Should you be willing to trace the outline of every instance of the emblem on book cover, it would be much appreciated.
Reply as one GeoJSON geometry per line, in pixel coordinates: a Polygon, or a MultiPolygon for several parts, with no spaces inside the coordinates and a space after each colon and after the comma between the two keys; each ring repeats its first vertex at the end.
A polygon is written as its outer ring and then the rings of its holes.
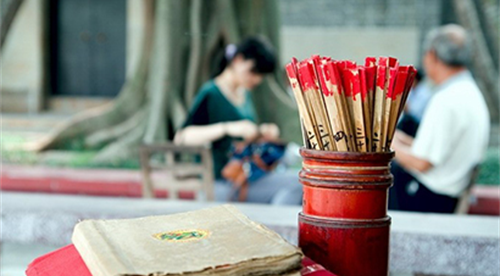
{"type": "Polygon", "coordinates": [[[175,242],[185,242],[199,240],[208,237],[210,232],[206,230],[194,229],[196,230],[180,230],[165,232],[158,233],[153,235],[153,237],[157,239],[162,241],[175,242]]]}

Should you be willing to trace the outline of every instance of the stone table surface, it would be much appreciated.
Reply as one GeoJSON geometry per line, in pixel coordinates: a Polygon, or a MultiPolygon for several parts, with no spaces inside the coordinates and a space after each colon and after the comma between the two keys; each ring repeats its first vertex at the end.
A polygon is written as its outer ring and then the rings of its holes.
{"type": "MultiPolygon", "coordinates": [[[[391,271],[451,275],[497,275],[500,270],[500,217],[447,215],[400,212],[392,211],[388,214],[392,217],[391,234],[391,271]]],[[[1,210],[2,242],[12,244],[41,244],[49,246],[61,246],[69,243],[74,224],[83,219],[97,219],[126,218],[177,213],[204,208],[221,204],[216,202],[176,201],[161,199],[148,199],[40,194],[5,192],[0,194],[1,210]]],[[[301,206],[275,206],[258,204],[232,203],[251,219],[264,224],[277,232],[292,243],[297,244],[297,215],[301,210],[301,206]]]]}

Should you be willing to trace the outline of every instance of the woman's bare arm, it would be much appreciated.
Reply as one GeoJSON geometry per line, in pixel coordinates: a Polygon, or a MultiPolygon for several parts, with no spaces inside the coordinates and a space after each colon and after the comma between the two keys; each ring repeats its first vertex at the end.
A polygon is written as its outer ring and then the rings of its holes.
{"type": "Polygon", "coordinates": [[[247,140],[255,138],[258,134],[258,127],[252,122],[248,120],[239,120],[241,121],[228,122],[224,122],[203,126],[189,126],[177,132],[174,139],[174,143],[182,145],[191,145],[193,146],[206,144],[217,140],[225,136],[240,137],[247,140]]]}
{"type": "Polygon", "coordinates": [[[225,123],[217,123],[209,125],[201,126],[189,126],[183,129],[179,130],[176,134],[174,138],[174,144],[195,146],[210,143],[219,139],[223,137],[227,134],[225,123]]]}

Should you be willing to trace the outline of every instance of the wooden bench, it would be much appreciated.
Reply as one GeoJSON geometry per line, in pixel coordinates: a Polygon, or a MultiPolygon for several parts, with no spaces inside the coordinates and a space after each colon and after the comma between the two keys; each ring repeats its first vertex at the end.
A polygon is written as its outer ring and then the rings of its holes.
{"type": "Polygon", "coordinates": [[[203,146],[182,146],[167,142],[164,143],[144,145],[140,146],[140,156],[142,180],[143,197],[150,198],[154,196],[154,192],[155,186],[159,183],[154,183],[152,176],[153,171],[164,171],[169,173],[161,180],[161,184],[168,192],[170,199],[178,199],[178,191],[191,191],[195,194],[195,198],[199,200],[206,200],[210,201],[214,200],[214,186],[213,165],[211,148],[207,145],[203,146]]]}
{"type": "Polygon", "coordinates": [[[476,182],[477,177],[479,176],[479,171],[480,167],[481,166],[477,165],[473,168],[473,170],[471,174],[469,182],[467,186],[460,196],[455,210],[455,214],[467,214],[471,201],[471,192],[472,188],[476,182]]]}

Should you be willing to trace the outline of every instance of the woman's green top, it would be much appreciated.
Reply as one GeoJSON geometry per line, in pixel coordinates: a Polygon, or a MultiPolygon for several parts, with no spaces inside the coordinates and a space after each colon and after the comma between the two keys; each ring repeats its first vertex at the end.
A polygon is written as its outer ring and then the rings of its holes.
{"type": "MultiPolygon", "coordinates": [[[[190,110],[186,121],[182,128],[193,125],[201,126],[224,122],[237,121],[246,119],[255,122],[255,112],[250,93],[246,92],[246,98],[244,103],[240,106],[236,106],[227,99],[222,93],[212,79],[204,84],[198,93],[190,110]]],[[[225,136],[211,143],[212,148],[214,168],[214,174],[216,179],[222,179],[221,172],[223,168],[229,160],[231,146],[235,138],[229,136],[225,136]]]]}

